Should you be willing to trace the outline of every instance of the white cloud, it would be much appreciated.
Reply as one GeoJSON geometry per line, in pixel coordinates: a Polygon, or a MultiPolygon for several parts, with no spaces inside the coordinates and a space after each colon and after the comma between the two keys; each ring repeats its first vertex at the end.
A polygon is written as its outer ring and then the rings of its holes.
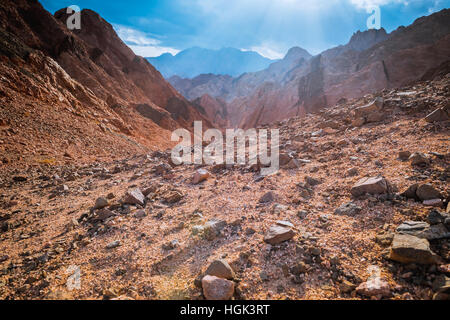
{"type": "Polygon", "coordinates": [[[267,58],[275,60],[276,59],[282,59],[284,56],[284,54],[277,51],[275,49],[264,46],[254,46],[247,49],[242,49],[242,51],[254,51],[258,53],[262,56],[267,58]]]}
{"type": "Polygon", "coordinates": [[[359,9],[365,9],[370,8],[376,6],[381,6],[389,4],[402,4],[406,6],[409,4],[410,0],[350,0],[350,1],[353,5],[359,9]]]}
{"type": "Polygon", "coordinates": [[[157,46],[142,46],[128,45],[133,51],[135,54],[146,58],[155,57],[159,56],[165,53],[170,53],[173,55],[175,55],[181,51],[173,48],[157,46]]]}
{"type": "Polygon", "coordinates": [[[115,24],[113,26],[117,33],[120,38],[132,49],[135,54],[145,57],[155,57],[165,53],[177,54],[179,50],[170,47],[166,47],[161,45],[161,41],[155,38],[150,34],[128,27],[120,25],[115,24]]]}

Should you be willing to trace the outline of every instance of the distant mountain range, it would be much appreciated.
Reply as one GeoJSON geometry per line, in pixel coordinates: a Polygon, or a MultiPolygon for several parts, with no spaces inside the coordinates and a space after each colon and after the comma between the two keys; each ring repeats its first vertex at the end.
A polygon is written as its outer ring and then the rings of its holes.
{"type": "Polygon", "coordinates": [[[172,77],[168,79],[172,86],[180,92],[195,105],[202,108],[215,116],[215,123],[219,123],[221,115],[225,114],[227,122],[231,127],[252,128],[317,111],[325,107],[331,107],[341,101],[357,98],[386,89],[391,89],[406,86],[435,72],[450,62],[450,9],[445,9],[429,16],[419,18],[411,26],[401,27],[390,33],[383,29],[356,32],[347,44],[332,48],[314,56],[299,47],[292,48],[283,59],[271,64],[268,68],[257,72],[249,72],[236,77],[232,77],[209,74],[201,75],[192,79],[185,79],[178,77],[172,77]]]}
{"type": "Polygon", "coordinates": [[[173,76],[178,76],[184,78],[193,78],[201,74],[206,74],[210,73],[220,75],[238,76],[247,72],[254,72],[262,70],[266,68],[275,61],[264,57],[258,53],[253,51],[244,51],[233,48],[225,48],[218,50],[213,50],[196,47],[179,52],[176,56],[166,53],[158,57],[150,58],[146,59],[159,70],[165,78],[169,78],[173,76]]]}

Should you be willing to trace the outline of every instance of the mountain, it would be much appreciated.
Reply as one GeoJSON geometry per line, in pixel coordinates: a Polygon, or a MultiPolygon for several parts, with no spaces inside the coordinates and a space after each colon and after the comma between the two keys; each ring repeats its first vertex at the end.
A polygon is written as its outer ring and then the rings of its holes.
{"type": "Polygon", "coordinates": [[[204,93],[226,101],[228,118],[232,126],[248,128],[306,114],[333,105],[342,100],[356,98],[385,89],[398,88],[418,80],[450,60],[450,9],[445,9],[437,13],[416,20],[411,26],[401,27],[389,34],[383,29],[358,32],[353,35],[348,43],[325,51],[313,57],[297,47],[291,50],[284,59],[270,65],[267,69],[257,72],[244,74],[236,78],[222,79],[212,75],[202,76],[202,82],[197,79],[168,79],[172,84],[189,99],[201,97],[204,93]]]}
{"type": "Polygon", "coordinates": [[[30,161],[62,158],[64,154],[82,157],[116,156],[154,148],[170,147],[170,131],[180,127],[191,128],[194,120],[203,120],[207,128],[211,123],[189,102],[171,86],[147,60],[134,54],[118,37],[111,25],[91,10],[82,10],[82,30],[69,31],[66,26],[67,16],[63,8],[53,16],[43,8],[39,2],[22,0],[17,1],[5,0],[0,3],[0,68],[2,77],[0,83],[0,95],[2,107],[1,121],[12,133],[1,142],[9,155],[18,159],[26,158],[30,161]],[[16,144],[17,140],[23,140],[23,145],[16,144]]]}
{"type": "Polygon", "coordinates": [[[193,78],[201,74],[206,74],[210,73],[220,75],[238,76],[246,72],[252,72],[262,70],[268,67],[274,60],[266,58],[253,51],[243,51],[233,48],[225,48],[218,50],[213,50],[195,47],[180,52],[174,56],[169,53],[164,54],[158,57],[146,59],[151,63],[163,74],[165,78],[169,78],[173,76],[178,76],[184,78],[193,78]]]}

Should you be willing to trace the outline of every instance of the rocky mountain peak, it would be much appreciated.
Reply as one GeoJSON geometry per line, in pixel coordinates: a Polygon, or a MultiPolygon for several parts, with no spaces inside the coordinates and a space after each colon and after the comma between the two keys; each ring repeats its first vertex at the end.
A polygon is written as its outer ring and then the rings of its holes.
{"type": "Polygon", "coordinates": [[[347,46],[354,50],[359,51],[363,51],[368,49],[374,45],[380,42],[387,40],[389,36],[385,29],[381,28],[382,29],[373,29],[361,32],[361,30],[353,34],[350,41],[347,46]]]}
{"type": "Polygon", "coordinates": [[[284,58],[284,60],[293,60],[302,58],[307,59],[311,58],[312,56],[308,51],[302,48],[298,47],[294,47],[290,49],[289,50],[284,58]]]}

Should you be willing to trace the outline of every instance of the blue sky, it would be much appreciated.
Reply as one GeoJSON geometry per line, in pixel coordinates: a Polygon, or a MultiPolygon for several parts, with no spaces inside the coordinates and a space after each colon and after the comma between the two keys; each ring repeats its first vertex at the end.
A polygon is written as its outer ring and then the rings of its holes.
{"type": "Polygon", "coordinates": [[[292,46],[300,46],[315,54],[334,46],[347,43],[354,32],[367,30],[367,20],[371,14],[367,12],[367,8],[374,5],[379,6],[381,10],[381,25],[389,32],[402,25],[410,25],[416,18],[450,7],[450,0],[145,0],[67,0],[42,0],[44,7],[52,13],[61,8],[73,5],[94,10],[112,24],[120,36],[137,54],[148,57],[157,56],[165,52],[175,53],[194,46],[215,49],[226,47],[233,47],[244,50],[254,50],[269,58],[281,58],[292,46]]]}

